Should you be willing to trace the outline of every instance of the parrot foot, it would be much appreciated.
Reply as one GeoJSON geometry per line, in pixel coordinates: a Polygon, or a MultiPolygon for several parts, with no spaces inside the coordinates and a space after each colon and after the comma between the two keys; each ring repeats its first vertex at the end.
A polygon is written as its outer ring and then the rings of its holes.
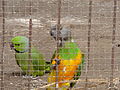
{"type": "Polygon", "coordinates": [[[12,72],[12,75],[15,76],[21,76],[26,74],[23,72],[12,72]]]}
{"type": "Polygon", "coordinates": [[[47,71],[46,69],[45,73],[50,73],[50,70],[47,71]]]}

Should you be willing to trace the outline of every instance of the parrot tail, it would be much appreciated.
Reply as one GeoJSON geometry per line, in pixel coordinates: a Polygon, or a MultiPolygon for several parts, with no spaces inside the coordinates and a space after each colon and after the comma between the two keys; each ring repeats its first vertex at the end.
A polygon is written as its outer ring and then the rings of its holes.
{"type": "Polygon", "coordinates": [[[45,73],[50,73],[51,67],[51,63],[52,62],[46,61],[46,66],[45,73]]]}

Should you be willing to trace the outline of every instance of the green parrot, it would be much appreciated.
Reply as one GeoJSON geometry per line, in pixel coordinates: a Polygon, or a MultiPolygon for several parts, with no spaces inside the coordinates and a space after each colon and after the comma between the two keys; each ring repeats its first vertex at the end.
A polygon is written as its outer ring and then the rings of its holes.
{"type": "Polygon", "coordinates": [[[15,58],[18,65],[22,70],[24,74],[29,75],[27,74],[34,76],[41,76],[45,74],[45,73],[50,71],[50,63],[46,61],[45,61],[43,56],[37,49],[32,46],[31,49],[31,59],[29,62],[29,54],[30,56],[29,51],[29,39],[27,37],[23,36],[17,36],[13,38],[12,38],[10,47],[15,50],[15,58]]]}
{"type": "MultiPolygon", "coordinates": [[[[67,90],[73,87],[76,83],[74,82],[65,82],[63,81],[78,80],[81,74],[81,71],[83,67],[84,61],[84,55],[81,51],[78,46],[73,40],[70,35],[71,33],[68,29],[62,28],[61,29],[60,34],[59,38],[60,36],[60,42],[59,46],[58,51],[56,50],[52,58],[51,63],[53,67],[52,66],[52,70],[48,77],[48,81],[49,83],[53,83],[56,82],[57,79],[58,82],[59,83],[48,87],[47,90],[54,90],[56,86],[58,89],[59,90],[67,90]],[[56,68],[58,70],[58,74],[56,72],[56,68]],[[59,77],[56,77],[56,73],[58,76],[59,77]],[[57,51],[57,55],[56,53],[57,51]]],[[[53,26],[50,32],[51,36],[56,40],[56,35],[57,37],[56,32],[57,34],[56,29],[55,27],[54,27],[53,26]]]]}

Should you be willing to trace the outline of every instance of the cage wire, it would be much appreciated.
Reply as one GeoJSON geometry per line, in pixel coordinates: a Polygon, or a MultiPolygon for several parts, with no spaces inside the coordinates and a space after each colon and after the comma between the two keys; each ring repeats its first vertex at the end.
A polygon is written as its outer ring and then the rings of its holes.
{"type": "MultiPolygon", "coordinates": [[[[71,35],[75,43],[79,46],[80,50],[84,53],[85,57],[85,62],[78,80],[73,80],[75,79],[62,81],[60,82],[76,82],[75,86],[71,89],[76,90],[120,90],[120,51],[120,29],[119,31],[120,25],[120,0],[0,0],[0,57],[1,55],[0,64],[0,89],[3,90],[45,90],[49,87],[61,83],[56,79],[56,82],[48,83],[49,72],[42,76],[35,77],[30,75],[32,65],[30,66],[32,62],[31,55],[31,47],[34,46],[37,50],[41,52],[45,58],[46,61],[50,61],[53,55],[55,50],[59,49],[59,34],[60,26],[67,28],[71,31],[71,35]],[[11,39],[16,36],[24,36],[28,37],[29,41],[29,53],[28,64],[29,62],[27,73],[28,71],[28,75],[23,74],[22,70],[17,63],[15,59],[15,51],[10,49],[11,39]],[[49,32],[52,25],[57,25],[58,34],[58,41],[56,41],[51,37],[49,32]]],[[[59,71],[56,70],[56,77],[57,77],[59,71]]],[[[58,86],[53,88],[54,89],[59,90],[58,86]]],[[[59,51],[55,53],[59,55],[59,51]]]]}

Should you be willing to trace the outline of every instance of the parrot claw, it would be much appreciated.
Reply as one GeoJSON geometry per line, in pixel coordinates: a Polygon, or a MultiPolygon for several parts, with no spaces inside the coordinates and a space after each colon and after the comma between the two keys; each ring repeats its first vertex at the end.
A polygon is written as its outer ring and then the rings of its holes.
{"type": "Polygon", "coordinates": [[[46,69],[45,73],[50,73],[50,69],[48,72],[46,69]]]}
{"type": "Polygon", "coordinates": [[[18,76],[25,75],[25,73],[23,72],[12,72],[13,77],[14,76],[18,76]]]}
{"type": "Polygon", "coordinates": [[[56,69],[56,65],[53,65],[49,68],[51,68],[51,70],[56,69]]]}
{"type": "Polygon", "coordinates": [[[56,65],[59,65],[60,63],[60,59],[55,59],[56,63],[56,65]]]}

